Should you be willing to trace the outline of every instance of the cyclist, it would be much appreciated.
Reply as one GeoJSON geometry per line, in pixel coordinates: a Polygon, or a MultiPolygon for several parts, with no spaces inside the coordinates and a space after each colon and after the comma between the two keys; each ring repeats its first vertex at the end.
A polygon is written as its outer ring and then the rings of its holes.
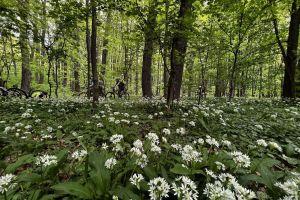
{"type": "Polygon", "coordinates": [[[118,87],[116,88],[118,88],[117,93],[119,98],[120,98],[124,95],[126,90],[125,83],[119,79],[117,77],[115,86],[114,88],[118,87]]]}

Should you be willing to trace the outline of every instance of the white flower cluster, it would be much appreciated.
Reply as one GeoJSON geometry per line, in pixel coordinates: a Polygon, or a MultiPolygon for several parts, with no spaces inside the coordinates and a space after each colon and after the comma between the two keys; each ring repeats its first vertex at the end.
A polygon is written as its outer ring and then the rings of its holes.
{"type": "Polygon", "coordinates": [[[139,174],[134,174],[129,180],[131,184],[135,185],[139,190],[140,188],[140,183],[143,179],[144,181],[144,179],[143,175],[139,174]]]}
{"type": "Polygon", "coordinates": [[[12,174],[7,174],[0,177],[0,193],[2,193],[2,194],[13,188],[16,185],[13,183],[11,183],[15,180],[16,176],[12,174]]]}
{"type": "Polygon", "coordinates": [[[77,150],[73,152],[71,156],[73,159],[77,160],[81,160],[87,155],[87,151],[85,150],[77,150]]]}
{"type": "Polygon", "coordinates": [[[243,153],[238,151],[235,151],[229,154],[233,157],[234,162],[236,163],[238,167],[242,167],[246,168],[250,167],[250,163],[251,164],[249,156],[244,154],[243,153]]]}
{"type": "Polygon", "coordinates": [[[269,142],[269,144],[268,144],[271,149],[276,149],[281,152],[282,152],[282,148],[281,147],[278,143],[274,142],[269,142]]]}
{"type": "Polygon", "coordinates": [[[181,135],[185,135],[186,133],[186,132],[185,128],[181,127],[177,129],[176,128],[176,133],[181,135]]]}
{"type": "Polygon", "coordinates": [[[218,148],[219,146],[219,145],[218,141],[214,138],[210,137],[212,136],[206,135],[206,137],[205,142],[211,146],[214,146],[218,148]]]}
{"type": "Polygon", "coordinates": [[[151,143],[151,150],[152,152],[160,154],[161,152],[161,148],[158,146],[159,142],[159,137],[154,133],[151,132],[147,134],[146,137],[151,143]]]}
{"type": "Polygon", "coordinates": [[[275,186],[280,188],[288,195],[283,198],[286,199],[290,199],[295,200],[300,198],[300,176],[297,178],[290,179],[283,183],[278,183],[280,182],[275,183],[275,186]]]}
{"type": "Polygon", "coordinates": [[[111,169],[117,164],[117,160],[114,158],[110,158],[106,160],[105,165],[105,166],[107,169],[111,169]]]}
{"type": "Polygon", "coordinates": [[[258,146],[267,147],[268,145],[264,139],[260,139],[256,141],[258,146]]]}
{"type": "Polygon", "coordinates": [[[110,142],[112,142],[114,146],[113,149],[113,151],[118,152],[123,152],[123,148],[121,144],[121,140],[122,141],[124,137],[123,135],[118,135],[116,134],[110,137],[110,142]]]}
{"type": "Polygon", "coordinates": [[[188,163],[193,162],[200,162],[202,161],[201,154],[201,153],[196,150],[191,146],[189,145],[185,145],[182,150],[181,152],[181,156],[183,160],[184,161],[188,163]]]}
{"type": "Polygon", "coordinates": [[[175,194],[178,198],[179,199],[196,200],[198,199],[198,193],[196,184],[190,179],[189,178],[185,176],[180,176],[182,177],[177,178],[173,184],[172,182],[172,188],[175,193],[175,194]],[[178,183],[179,181],[179,185],[178,183]]]}
{"type": "Polygon", "coordinates": [[[36,165],[41,165],[45,167],[52,165],[58,164],[57,163],[57,157],[53,155],[50,155],[47,154],[37,157],[36,161],[36,165]]]}
{"type": "Polygon", "coordinates": [[[245,188],[238,183],[235,177],[230,174],[226,173],[223,173],[219,175],[215,175],[212,171],[208,170],[206,170],[207,174],[216,180],[215,181],[214,183],[208,183],[206,184],[206,188],[204,189],[204,193],[209,199],[216,200],[214,199],[234,200],[239,199],[244,200],[248,200],[256,198],[256,196],[254,192],[246,188],[245,188]]]}
{"type": "Polygon", "coordinates": [[[149,185],[150,199],[151,200],[159,200],[163,198],[163,197],[167,197],[169,196],[168,194],[170,190],[170,186],[169,185],[164,178],[158,177],[153,179],[147,184],[149,185]]]}

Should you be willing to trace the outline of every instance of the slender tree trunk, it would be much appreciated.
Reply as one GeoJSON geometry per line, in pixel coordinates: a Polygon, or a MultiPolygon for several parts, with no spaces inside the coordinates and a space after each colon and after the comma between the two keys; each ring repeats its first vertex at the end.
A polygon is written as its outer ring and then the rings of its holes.
{"type": "Polygon", "coordinates": [[[91,44],[91,62],[92,70],[93,88],[93,109],[97,108],[96,107],[96,103],[98,102],[99,95],[98,90],[98,79],[97,60],[97,11],[96,4],[95,0],[91,0],[92,12],[92,25],[91,44]]]}
{"type": "Polygon", "coordinates": [[[182,81],[184,62],[187,46],[188,39],[186,35],[189,27],[190,27],[193,19],[190,19],[192,10],[192,5],[193,1],[189,0],[181,0],[179,14],[178,19],[177,30],[174,35],[172,43],[171,58],[171,68],[168,87],[168,92],[167,103],[169,107],[174,99],[180,100],[180,94],[182,81]]]}
{"type": "Polygon", "coordinates": [[[86,16],[85,20],[86,28],[86,42],[87,60],[87,95],[90,100],[90,93],[91,95],[90,89],[90,85],[91,75],[90,71],[91,67],[91,40],[89,24],[90,10],[89,5],[90,7],[90,1],[88,0],[86,0],[86,16]]]}
{"type": "Polygon", "coordinates": [[[103,80],[101,81],[106,82],[104,81],[105,79],[106,69],[108,53],[108,44],[109,40],[108,39],[110,26],[111,20],[111,11],[108,11],[107,14],[105,27],[104,34],[103,46],[102,55],[102,66],[101,70],[102,78],[103,80]]]}
{"type": "Polygon", "coordinates": [[[31,85],[31,79],[30,60],[29,44],[28,33],[28,19],[29,5],[29,1],[27,0],[19,0],[19,6],[20,4],[19,11],[21,20],[20,21],[20,40],[19,40],[21,52],[22,68],[22,74],[21,87],[24,91],[29,92],[31,85]]]}
{"type": "Polygon", "coordinates": [[[139,69],[138,71],[139,67],[139,47],[140,49],[139,44],[137,44],[136,53],[136,58],[135,73],[135,95],[138,95],[139,87],[139,69]]]}
{"type": "Polygon", "coordinates": [[[17,64],[16,63],[14,50],[13,45],[12,37],[11,36],[9,37],[10,43],[10,52],[12,57],[12,61],[14,68],[14,75],[16,78],[17,74],[17,64]]]}

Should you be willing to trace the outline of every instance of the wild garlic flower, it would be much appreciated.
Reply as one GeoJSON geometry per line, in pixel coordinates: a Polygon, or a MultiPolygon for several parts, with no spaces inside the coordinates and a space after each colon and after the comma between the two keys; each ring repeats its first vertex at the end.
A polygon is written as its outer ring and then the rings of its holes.
{"type": "Polygon", "coordinates": [[[246,188],[245,188],[238,183],[236,182],[234,182],[233,185],[236,197],[238,198],[236,199],[249,200],[254,199],[256,198],[256,194],[252,191],[246,188]]]}
{"type": "Polygon", "coordinates": [[[280,182],[275,183],[275,186],[280,188],[289,196],[287,197],[291,197],[291,199],[299,199],[300,195],[299,197],[300,185],[300,178],[296,179],[290,179],[283,183],[278,183],[280,182]]]}
{"type": "Polygon", "coordinates": [[[157,134],[151,132],[147,134],[146,137],[149,141],[150,139],[150,142],[155,144],[159,144],[159,136],[158,138],[157,134]]]}
{"type": "Polygon", "coordinates": [[[185,145],[182,150],[181,152],[181,156],[183,160],[184,161],[188,163],[193,162],[200,162],[202,161],[201,154],[201,153],[193,149],[193,147],[189,145],[185,145]]]}
{"type": "Polygon", "coordinates": [[[282,149],[280,145],[275,142],[269,142],[268,144],[271,149],[276,149],[281,152],[282,152],[282,149]]]}
{"type": "Polygon", "coordinates": [[[16,176],[12,174],[7,174],[0,177],[0,193],[2,194],[13,188],[16,185],[12,182],[15,180],[16,176]]]}
{"type": "Polygon", "coordinates": [[[171,144],[171,147],[175,149],[177,151],[182,151],[182,145],[178,144],[171,144]]]}
{"type": "Polygon", "coordinates": [[[186,132],[185,128],[181,127],[177,129],[176,128],[176,133],[181,135],[185,135],[186,133],[186,132]]]}
{"type": "Polygon", "coordinates": [[[114,144],[120,143],[123,139],[125,137],[122,135],[114,134],[116,135],[112,135],[110,138],[110,142],[112,142],[114,144]]]}
{"type": "Polygon", "coordinates": [[[216,161],[215,164],[217,165],[217,169],[220,170],[225,171],[226,170],[226,166],[222,163],[218,161],[216,161]]]}
{"type": "Polygon", "coordinates": [[[50,155],[46,154],[41,156],[40,156],[36,158],[36,165],[40,165],[46,167],[52,165],[56,165],[58,161],[57,162],[57,157],[54,155],[50,155]]]}
{"type": "Polygon", "coordinates": [[[135,185],[139,190],[140,188],[140,183],[143,179],[144,181],[144,179],[143,175],[139,174],[134,174],[129,180],[131,184],[135,185]]]}
{"type": "Polygon", "coordinates": [[[133,155],[137,156],[141,156],[142,154],[142,150],[136,147],[132,147],[130,151],[132,154],[133,152],[133,155]]]}
{"type": "Polygon", "coordinates": [[[97,127],[100,128],[104,127],[102,123],[99,123],[98,122],[97,127]]]}
{"type": "Polygon", "coordinates": [[[238,151],[235,151],[229,154],[233,157],[234,162],[236,163],[238,167],[242,167],[246,168],[250,167],[250,163],[251,164],[249,156],[244,154],[243,153],[238,151]]]}
{"type": "Polygon", "coordinates": [[[182,177],[177,178],[173,184],[172,182],[172,189],[175,193],[175,194],[178,198],[179,199],[196,200],[198,199],[198,193],[196,184],[192,180],[185,176],[180,176],[182,177]]]}
{"type": "Polygon", "coordinates": [[[161,131],[166,135],[170,135],[171,133],[171,131],[169,129],[165,128],[161,131]]]}
{"type": "Polygon", "coordinates": [[[205,188],[203,192],[209,199],[214,200],[236,200],[234,193],[230,189],[224,188],[221,182],[220,181],[216,181],[213,183],[207,183],[205,188]]]}
{"type": "Polygon", "coordinates": [[[50,133],[54,132],[53,131],[53,128],[51,127],[47,127],[47,131],[50,133]]]}
{"type": "Polygon", "coordinates": [[[81,160],[87,155],[87,151],[85,150],[76,150],[76,151],[72,153],[71,157],[76,160],[81,160]]]}
{"type": "Polygon", "coordinates": [[[143,147],[143,142],[142,141],[138,139],[139,140],[134,141],[133,146],[137,148],[142,149],[143,147]]]}
{"type": "Polygon", "coordinates": [[[155,143],[151,143],[151,147],[150,151],[154,152],[155,153],[161,154],[161,148],[157,145],[155,143]]]}
{"type": "Polygon", "coordinates": [[[263,126],[259,124],[256,124],[255,127],[261,130],[263,130],[263,126]]]}
{"type": "Polygon", "coordinates": [[[137,158],[136,163],[138,165],[142,168],[146,167],[148,163],[148,158],[146,154],[143,154],[137,158]]]}
{"type": "Polygon", "coordinates": [[[150,188],[149,187],[150,196],[150,200],[160,200],[164,197],[168,197],[169,196],[168,194],[170,190],[170,186],[169,185],[164,178],[159,177],[152,179],[148,184],[150,188]]]}
{"type": "Polygon", "coordinates": [[[190,120],[189,125],[195,127],[196,125],[197,124],[193,121],[191,121],[190,120]]]}
{"type": "Polygon", "coordinates": [[[256,141],[256,142],[258,146],[267,147],[268,145],[264,139],[260,139],[256,141]]]}
{"type": "Polygon", "coordinates": [[[105,165],[105,166],[107,169],[111,169],[117,164],[117,160],[114,158],[110,158],[106,160],[105,165]]]}
{"type": "Polygon", "coordinates": [[[227,146],[228,148],[231,147],[231,142],[227,140],[224,140],[221,142],[223,146],[227,146]]]}
{"type": "Polygon", "coordinates": [[[108,145],[106,143],[102,143],[101,148],[101,149],[106,150],[108,149],[108,145]]]}
{"type": "Polygon", "coordinates": [[[219,146],[219,144],[217,140],[213,138],[208,135],[207,135],[205,140],[207,144],[211,145],[209,146],[214,146],[218,148],[219,146]]]}

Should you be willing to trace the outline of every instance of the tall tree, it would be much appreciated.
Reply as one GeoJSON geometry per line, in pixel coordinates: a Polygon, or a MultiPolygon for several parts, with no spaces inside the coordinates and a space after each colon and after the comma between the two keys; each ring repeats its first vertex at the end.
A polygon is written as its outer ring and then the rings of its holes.
{"type": "Polygon", "coordinates": [[[96,102],[98,102],[99,95],[98,90],[98,79],[97,60],[97,8],[95,0],[91,0],[92,18],[92,24],[91,43],[91,63],[92,71],[93,89],[93,108],[97,107],[96,106],[96,102]]]}
{"type": "Polygon", "coordinates": [[[145,21],[144,33],[144,37],[145,39],[143,56],[142,73],[142,89],[143,97],[151,97],[153,96],[152,89],[152,76],[151,72],[153,52],[154,52],[155,31],[157,20],[156,22],[157,14],[156,8],[157,6],[157,0],[151,0],[150,3],[149,9],[146,22],[145,21]]]}
{"type": "Polygon", "coordinates": [[[188,31],[193,22],[192,17],[192,7],[194,0],[180,0],[180,7],[176,29],[173,38],[172,43],[171,56],[170,61],[171,59],[171,67],[168,88],[167,103],[169,107],[171,103],[174,99],[179,99],[180,95],[182,80],[184,64],[188,41],[188,31]]]}
{"type": "Polygon", "coordinates": [[[29,15],[29,0],[18,0],[19,6],[19,11],[20,19],[21,19],[19,23],[20,34],[19,41],[21,53],[22,67],[22,72],[21,89],[22,89],[27,92],[30,90],[31,80],[30,60],[29,43],[28,33],[29,29],[28,19],[29,15]]]}
{"type": "Polygon", "coordinates": [[[91,67],[91,40],[89,24],[90,10],[90,1],[88,0],[86,0],[85,4],[86,8],[85,24],[86,28],[85,32],[86,36],[86,42],[87,60],[87,95],[89,99],[90,97],[90,83],[91,75],[90,71],[91,67]]]}
{"type": "MultiPolygon", "coordinates": [[[[278,26],[278,22],[274,12],[272,12],[273,16],[273,22],[274,30],[276,37],[278,45],[280,49],[285,66],[282,93],[282,98],[293,98],[296,96],[295,83],[295,76],[298,59],[298,46],[299,42],[300,22],[300,4],[298,0],[293,0],[291,7],[290,21],[288,35],[287,45],[286,50],[281,39],[278,26]]],[[[268,0],[271,4],[276,3],[272,0],[268,0]]]]}

